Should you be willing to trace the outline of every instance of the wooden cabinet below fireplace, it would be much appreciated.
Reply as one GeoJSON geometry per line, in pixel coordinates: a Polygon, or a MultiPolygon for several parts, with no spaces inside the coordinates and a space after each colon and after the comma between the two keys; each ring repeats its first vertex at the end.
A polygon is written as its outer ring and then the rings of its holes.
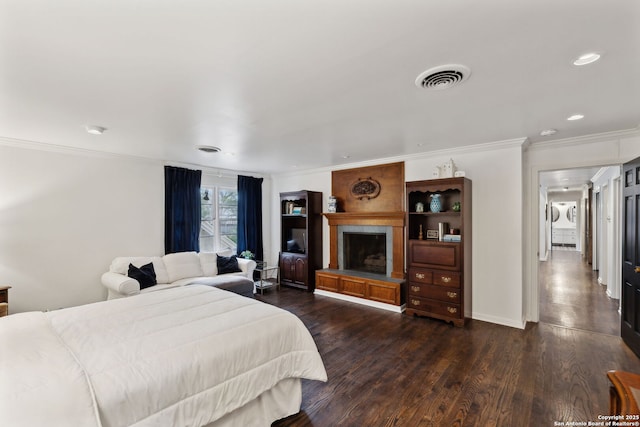
{"type": "Polygon", "coordinates": [[[402,288],[404,284],[404,280],[385,277],[378,277],[375,275],[353,271],[332,269],[325,269],[316,271],[316,289],[328,291],[392,305],[400,306],[402,302],[402,288]]]}
{"type": "Polygon", "coordinates": [[[432,317],[451,322],[457,326],[463,326],[466,320],[471,317],[471,180],[464,178],[446,178],[406,183],[407,207],[406,233],[407,247],[407,291],[406,314],[432,317]],[[431,212],[430,207],[431,195],[439,194],[441,209],[437,212],[431,212]],[[446,239],[459,241],[444,241],[445,237],[438,235],[439,231],[446,233],[446,239]],[[447,224],[445,228],[441,227],[440,223],[447,224]]]}

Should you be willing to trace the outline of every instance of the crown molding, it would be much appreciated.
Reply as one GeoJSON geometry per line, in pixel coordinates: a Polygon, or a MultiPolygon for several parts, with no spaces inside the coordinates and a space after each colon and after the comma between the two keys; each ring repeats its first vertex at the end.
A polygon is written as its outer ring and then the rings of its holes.
{"type": "Polygon", "coordinates": [[[77,147],[72,147],[46,143],[4,137],[0,137],[0,146],[6,146],[18,148],[57,153],[76,155],[80,155],[90,157],[113,158],[124,159],[132,159],[149,162],[163,162],[163,160],[149,157],[131,155],[105,151],[94,150],[77,147]]]}
{"type": "Polygon", "coordinates": [[[103,151],[89,149],[76,147],[63,146],[59,145],[4,137],[0,137],[0,146],[4,146],[41,151],[91,157],[134,160],[188,168],[197,168],[208,174],[222,174],[225,179],[231,177],[235,178],[239,175],[249,175],[261,177],[267,177],[263,174],[246,171],[232,170],[221,168],[217,168],[198,164],[173,161],[149,157],[103,151]]]}
{"type": "Polygon", "coordinates": [[[569,138],[558,139],[531,143],[528,148],[531,151],[556,148],[566,146],[579,145],[591,142],[599,142],[609,140],[619,140],[628,137],[633,137],[640,136],[640,126],[632,129],[620,130],[569,138]]]}
{"type": "Polygon", "coordinates": [[[606,173],[609,166],[605,167],[601,167],[598,171],[590,180],[593,183],[597,182],[602,176],[606,173]]]}
{"type": "Polygon", "coordinates": [[[527,137],[518,138],[487,143],[483,143],[459,147],[449,148],[417,153],[398,156],[374,159],[370,160],[310,169],[289,171],[270,174],[274,177],[281,177],[307,175],[319,173],[325,173],[339,170],[380,165],[384,164],[435,157],[443,157],[488,151],[493,151],[512,148],[525,147],[529,142],[527,137]]]}
{"type": "Polygon", "coordinates": [[[182,162],[168,161],[164,161],[163,164],[169,166],[173,166],[187,168],[197,168],[201,170],[205,174],[212,175],[216,176],[220,178],[236,178],[240,175],[244,175],[267,179],[270,177],[267,175],[255,172],[238,170],[233,170],[208,166],[201,165],[194,163],[182,162]]]}

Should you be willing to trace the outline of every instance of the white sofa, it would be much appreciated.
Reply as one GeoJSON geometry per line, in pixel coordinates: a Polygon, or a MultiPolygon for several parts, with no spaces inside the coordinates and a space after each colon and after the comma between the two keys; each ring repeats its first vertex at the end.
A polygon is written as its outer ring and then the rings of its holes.
{"type": "Polygon", "coordinates": [[[101,276],[102,283],[108,290],[108,299],[118,298],[175,287],[193,284],[204,284],[235,292],[247,296],[253,297],[255,290],[253,279],[253,273],[257,263],[251,259],[237,258],[238,266],[242,272],[218,274],[217,260],[218,254],[212,253],[180,252],[162,256],[142,257],[118,257],[113,260],[108,271],[101,276]],[[141,290],[139,281],[128,276],[129,263],[139,268],[151,262],[154,268],[157,284],[141,290]]]}

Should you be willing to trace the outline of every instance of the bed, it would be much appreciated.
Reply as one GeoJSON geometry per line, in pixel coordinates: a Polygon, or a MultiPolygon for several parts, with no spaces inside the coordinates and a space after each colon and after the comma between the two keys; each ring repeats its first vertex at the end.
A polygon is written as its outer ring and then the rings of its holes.
{"type": "Polygon", "coordinates": [[[59,425],[92,426],[269,426],[273,421],[299,412],[301,403],[301,378],[327,381],[326,371],[311,335],[302,322],[293,314],[261,302],[208,286],[193,285],[44,313],[40,312],[19,313],[0,319],[0,417],[3,426],[59,425]]]}

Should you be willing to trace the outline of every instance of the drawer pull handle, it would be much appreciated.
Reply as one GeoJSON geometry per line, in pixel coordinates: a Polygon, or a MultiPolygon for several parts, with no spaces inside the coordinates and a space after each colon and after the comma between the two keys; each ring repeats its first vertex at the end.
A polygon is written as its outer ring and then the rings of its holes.
{"type": "Polygon", "coordinates": [[[458,294],[456,293],[458,292],[447,292],[447,296],[451,298],[456,298],[458,294]]]}
{"type": "Polygon", "coordinates": [[[416,273],[415,276],[417,279],[423,279],[425,278],[425,274],[423,273],[416,273]]]}
{"type": "Polygon", "coordinates": [[[445,283],[447,283],[451,282],[452,278],[447,276],[441,276],[441,280],[445,283]]]}
{"type": "Polygon", "coordinates": [[[416,300],[412,299],[411,301],[412,305],[417,306],[419,306],[420,305],[420,301],[418,300],[416,300]]]}
{"type": "Polygon", "coordinates": [[[416,286],[411,286],[411,290],[414,292],[418,292],[420,291],[420,287],[416,286]]]}
{"type": "Polygon", "coordinates": [[[447,311],[452,314],[458,313],[457,312],[457,308],[453,307],[447,307],[447,311]]]}

